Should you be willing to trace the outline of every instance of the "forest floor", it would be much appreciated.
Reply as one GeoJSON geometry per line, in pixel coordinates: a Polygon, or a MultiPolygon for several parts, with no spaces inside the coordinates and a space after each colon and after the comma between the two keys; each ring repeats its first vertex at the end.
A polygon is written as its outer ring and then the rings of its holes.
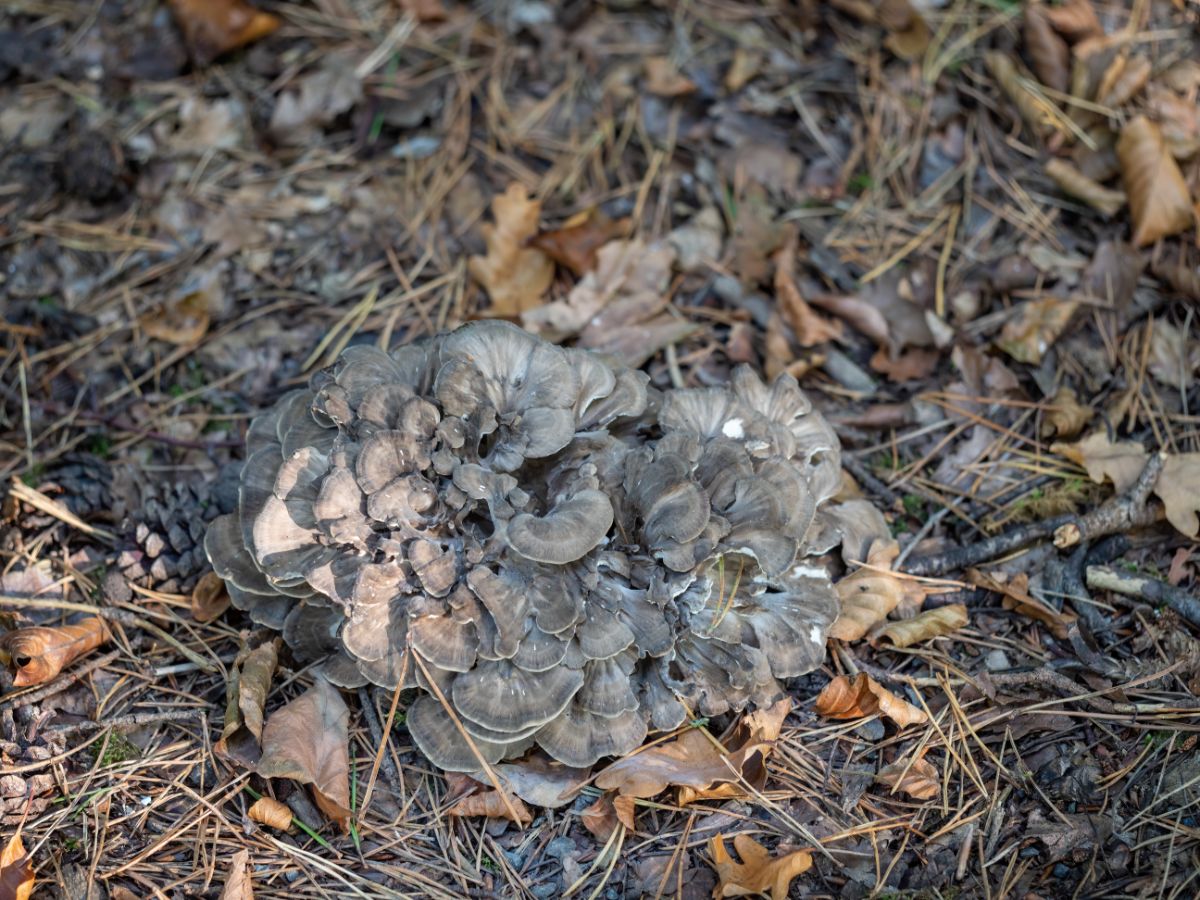
{"type": "MultiPolygon", "coordinates": [[[[6,0],[0,25],[0,628],[61,625],[103,608],[112,637],[41,685],[0,680],[0,850],[19,832],[42,898],[276,897],[703,897],[760,887],[783,897],[1186,898],[1200,896],[1200,543],[1200,248],[1200,7],[1183,0],[1027,4],[1005,0],[590,2],[411,0],[260,0],[258,18],[234,1],[6,0]],[[824,667],[788,685],[793,707],[768,749],[765,777],[722,796],[693,799],[671,790],[633,804],[632,824],[596,821],[607,800],[591,786],[559,808],[532,807],[532,823],[448,814],[468,785],[440,775],[413,748],[390,693],[347,694],[354,800],[353,830],[343,834],[286,778],[267,782],[218,754],[229,674],[251,626],[235,609],[213,618],[194,592],[204,581],[203,524],[222,506],[221,471],[242,457],[246,422],[354,342],[393,347],[482,316],[535,323],[547,303],[569,311],[581,279],[612,301],[602,323],[573,321],[561,337],[641,365],[656,386],[721,384],[736,363],[794,375],[843,440],[848,492],[881,509],[901,550],[896,566],[932,610],[962,606],[967,623],[897,641],[880,614],[857,640],[831,640],[824,667]],[[875,704],[834,719],[813,700],[843,674],[917,708],[904,728],[875,704]],[[715,836],[752,836],[771,853],[758,881],[714,866],[715,836]],[[252,821],[247,809],[265,791],[285,800],[304,827],[283,831],[252,821]],[[635,262],[622,269],[597,250],[616,242],[635,262]]],[[[312,682],[284,657],[266,704],[274,711],[312,682]]],[[[24,863],[0,861],[0,898],[21,897],[24,863]]]]}

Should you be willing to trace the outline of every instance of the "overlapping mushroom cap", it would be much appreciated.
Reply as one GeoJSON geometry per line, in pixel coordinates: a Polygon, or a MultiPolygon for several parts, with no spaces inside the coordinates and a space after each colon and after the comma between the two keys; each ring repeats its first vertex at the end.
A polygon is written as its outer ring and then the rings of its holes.
{"type": "Polygon", "coordinates": [[[821,507],[839,487],[840,467],[837,437],[787,375],[766,387],[748,367],[736,370],[727,388],[650,392],[646,377],[583,351],[556,347],[504,322],[480,322],[393,353],[358,346],[251,424],[238,512],[214,521],[205,548],[235,603],[257,623],[281,630],[300,659],[322,659],[326,676],[338,684],[416,687],[406,722],[419,748],[442,769],[474,771],[479,761],[446,710],[451,706],[480,753],[492,763],[537,745],[567,765],[582,766],[635,749],[651,730],[674,728],[689,714],[712,715],[774,700],[781,680],[817,667],[837,606],[829,577],[805,558],[828,549],[821,507]],[[404,665],[406,647],[418,658],[404,665]]]}

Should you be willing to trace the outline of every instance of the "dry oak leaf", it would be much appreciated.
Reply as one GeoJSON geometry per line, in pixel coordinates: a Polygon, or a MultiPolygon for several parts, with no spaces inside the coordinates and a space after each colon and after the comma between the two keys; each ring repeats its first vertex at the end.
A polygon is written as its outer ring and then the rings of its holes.
{"type": "Polygon", "coordinates": [[[714,898],[726,898],[769,893],[772,900],[787,900],[792,880],[812,867],[811,852],[804,850],[794,851],[773,859],[767,849],[747,835],[739,834],[733,837],[734,848],[742,859],[741,863],[734,862],[725,847],[723,835],[719,834],[710,839],[709,850],[719,881],[714,893],[714,898]]]}
{"type": "Polygon", "coordinates": [[[599,249],[613,239],[622,237],[628,233],[631,219],[612,220],[601,211],[592,209],[572,218],[559,229],[540,232],[528,242],[529,246],[540,250],[575,274],[581,276],[595,268],[599,249]]]}
{"type": "Polygon", "coordinates": [[[778,305],[786,320],[791,327],[800,346],[809,347],[844,338],[841,321],[826,319],[818,314],[803,298],[795,280],[796,253],[794,241],[788,241],[775,255],[776,269],[774,283],[778,305]]]}
{"type": "Polygon", "coordinates": [[[202,625],[214,620],[227,610],[231,601],[223,581],[215,572],[209,571],[202,576],[193,589],[190,599],[191,612],[194,619],[202,625]]]}
{"type": "Polygon", "coordinates": [[[1037,365],[1063,332],[1079,305],[1078,301],[1060,297],[1049,296],[1022,303],[1004,325],[996,344],[1017,361],[1037,365]]]}
{"type": "Polygon", "coordinates": [[[142,316],[139,321],[140,328],[150,337],[180,346],[188,346],[199,342],[207,333],[210,322],[209,301],[207,292],[197,290],[142,316]]]}
{"type": "Polygon", "coordinates": [[[1067,386],[1060,386],[1044,412],[1041,427],[1042,437],[1055,436],[1062,438],[1073,438],[1084,428],[1094,415],[1094,410],[1090,407],[1080,404],[1075,391],[1067,386]]]}
{"type": "Polygon", "coordinates": [[[247,766],[253,766],[260,758],[265,705],[272,678],[277,665],[279,640],[270,640],[254,649],[240,652],[231,669],[226,691],[226,712],[221,736],[213,747],[217,753],[240,762],[247,766]]]}
{"type": "Polygon", "coordinates": [[[251,870],[248,850],[241,850],[234,855],[230,867],[229,874],[219,900],[253,900],[254,896],[251,881],[251,870]]]}
{"type": "Polygon", "coordinates": [[[1123,493],[1131,488],[1147,463],[1148,455],[1140,443],[1132,441],[1111,441],[1105,432],[1098,431],[1073,444],[1056,443],[1051,446],[1051,450],[1084,467],[1089,477],[1096,483],[1102,483],[1107,479],[1111,481],[1118,493],[1123,493]]]}
{"type": "Polygon", "coordinates": [[[6,844],[0,854],[0,899],[5,900],[31,900],[35,879],[33,868],[18,831],[6,844]]]}
{"type": "Polygon", "coordinates": [[[598,841],[607,842],[618,825],[624,825],[628,831],[635,831],[635,798],[607,792],[580,813],[580,822],[598,841]]]}
{"type": "Polygon", "coordinates": [[[482,816],[490,818],[506,818],[523,828],[532,823],[533,816],[520,798],[512,794],[505,796],[493,788],[476,793],[472,793],[461,798],[446,811],[448,815],[461,817],[482,816]]]}
{"type": "Polygon", "coordinates": [[[920,724],[929,720],[926,713],[886,689],[864,673],[860,673],[852,680],[846,675],[836,676],[821,692],[815,700],[815,708],[818,714],[832,719],[850,719],[879,714],[891,719],[902,728],[912,724],[920,724]]]}
{"type": "Polygon", "coordinates": [[[1133,222],[1132,242],[1139,247],[1153,243],[1161,238],[1179,233],[1190,227],[1195,216],[1188,187],[1159,127],[1145,116],[1136,116],[1122,128],[1116,147],[1133,222]]]}
{"type": "Polygon", "coordinates": [[[875,639],[887,639],[895,646],[901,648],[937,637],[949,634],[965,626],[969,620],[967,609],[964,604],[951,604],[922,612],[913,618],[900,620],[889,623],[875,634],[875,639]]]}
{"type": "Polygon", "coordinates": [[[1026,5],[1024,12],[1024,48],[1039,79],[1043,84],[1061,93],[1068,91],[1070,81],[1070,51],[1064,39],[1055,31],[1046,12],[1046,8],[1040,3],[1033,2],[1026,5]]]}
{"type": "Polygon", "coordinates": [[[495,316],[514,317],[541,304],[544,295],[554,278],[554,262],[540,249],[524,245],[537,234],[541,207],[540,201],[530,198],[522,185],[514,181],[504,193],[495,197],[492,203],[493,223],[485,223],[480,228],[487,250],[486,256],[471,256],[468,265],[471,275],[484,286],[492,302],[489,312],[495,316]]]}
{"type": "Polygon", "coordinates": [[[318,678],[311,689],[271,715],[267,720],[262,733],[263,754],[255,769],[263,777],[291,778],[313,786],[314,799],[323,813],[348,831],[350,817],[348,731],[349,711],[339,692],[326,680],[318,678]]]}
{"type": "Polygon", "coordinates": [[[1057,185],[1063,193],[1087,204],[1107,217],[1113,216],[1125,206],[1127,199],[1123,191],[1108,188],[1086,175],[1066,160],[1053,158],[1046,163],[1045,172],[1057,185]]]}
{"type": "Polygon", "coordinates": [[[287,805],[273,798],[264,796],[254,802],[247,811],[247,816],[252,820],[281,831],[289,831],[292,826],[292,812],[287,805]]]}
{"type": "Polygon", "coordinates": [[[196,65],[205,66],[223,54],[256,41],[271,34],[281,26],[282,20],[273,14],[256,9],[243,0],[168,0],[181,30],[190,56],[196,65]]]}
{"type": "Polygon", "coordinates": [[[910,761],[901,760],[885,767],[875,776],[875,780],[891,787],[893,792],[899,790],[918,800],[926,800],[937,796],[940,791],[941,776],[936,767],[924,759],[910,761]]]}
{"type": "Polygon", "coordinates": [[[110,636],[104,621],[98,617],[87,617],[73,624],[60,626],[39,626],[16,629],[0,637],[0,660],[14,671],[14,686],[21,687],[42,684],[56,677],[62,669],[81,656],[101,645],[110,636]]]}
{"type": "Polygon", "coordinates": [[[773,750],[791,703],[786,697],[772,706],[747,715],[719,740],[698,728],[689,729],[675,739],[632,754],[615,762],[596,776],[595,785],[604,790],[615,790],[624,796],[643,798],[655,796],[671,786],[680,787],[680,804],[700,799],[740,797],[746,796],[745,788],[740,785],[739,778],[759,788],[765,780],[765,761],[773,750]]]}

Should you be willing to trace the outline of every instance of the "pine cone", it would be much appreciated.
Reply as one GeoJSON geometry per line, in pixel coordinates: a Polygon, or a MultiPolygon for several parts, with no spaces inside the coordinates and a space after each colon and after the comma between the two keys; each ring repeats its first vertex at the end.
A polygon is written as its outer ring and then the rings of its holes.
{"type": "Polygon", "coordinates": [[[236,509],[236,475],[231,479],[228,474],[213,481],[195,481],[164,484],[152,482],[145,484],[141,505],[124,523],[125,536],[130,545],[118,556],[118,566],[126,577],[138,584],[166,592],[187,593],[210,566],[203,546],[204,536],[213,520],[236,509]]]}
{"type": "Polygon", "coordinates": [[[37,487],[49,496],[63,504],[74,514],[85,520],[110,516],[113,508],[112,471],[108,461],[90,453],[65,454],[45,475],[37,487]]]}
{"type": "Polygon", "coordinates": [[[747,366],[734,371],[729,387],[655,393],[644,376],[580,350],[558,348],[504,322],[479,322],[392,354],[358,346],[251,424],[237,513],[214,520],[205,545],[235,604],[260,624],[280,629],[300,659],[327,657],[324,674],[337,684],[397,686],[406,646],[416,651],[404,686],[419,689],[406,720],[417,746],[441,769],[475,771],[479,763],[432,689],[436,684],[489,762],[519,755],[535,743],[566,765],[581,766],[635,749],[650,731],[676,728],[690,712],[710,716],[778,699],[781,679],[801,675],[818,666],[838,604],[826,571],[804,558],[829,549],[831,527],[820,509],[841,484],[837,437],[788,375],[766,387],[747,366]]]}

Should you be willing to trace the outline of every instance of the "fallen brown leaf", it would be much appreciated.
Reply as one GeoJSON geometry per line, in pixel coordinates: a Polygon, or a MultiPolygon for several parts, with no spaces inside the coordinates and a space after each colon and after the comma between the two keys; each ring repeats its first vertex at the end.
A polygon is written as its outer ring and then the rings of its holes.
{"type": "Polygon", "coordinates": [[[902,577],[885,569],[889,568],[899,552],[899,546],[893,541],[876,541],[871,544],[867,565],[840,580],[834,587],[842,608],[829,633],[829,637],[846,641],[859,640],[873,627],[886,619],[893,610],[902,605],[906,609],[919,609],[927,593],[920,582],[902,577]]]}
{"type": "Polygon", "coordinates": [[[1054,29],[1043,5],[1037,2],[1030,2],[1025,5],[1023,37],[1025,49],[1034,71],[1043,84],[1059,92],[1067,92],[1070,82],[1070,52],[1066,42],[1054,29]]]}
{"type": "Polygon", "coordinates": [[[1152,321],[1152,331],[1147,369],[1156,380],[1169,387],[1185,390],[1191,385],[1193,375],[1200,366],[1200,344],[1189,339],[1188,333],[1182,328],[1164,320],[1152,321]]]}
{"type": "Polygon", "coordinates": [[[484,286],[492,302],[489,313],[498,316],[514,317],[541,304],[543,295],[553,281],[554,267],[552,260],[540,249],[525,246],[526,242],[537,234],[541,207],[540,201],[530,198],[521,183],[513,182],[504,193],[495,197],[492,203],[493,222],[479,226],[487,249],[486,256],[472,256],[467,264],[471,275],[484,286]]]}
{"type": "Polygon", "coordinates": [[[1044,411],[1041,429],[1043,437],[1056,436],[1063,438],[1071,438],[1080,433],[1094,415],[1094,411],[1091,407],[1080,404],[1074,389],[1061,385],[1044,411]]]}
{"type": "Polygon", "coordinates": [[[890,718],[901,728],[926,722],[928,718],[926,713],[889,691],[865,673],[860,673],[852,680],[846,675],[836,676],[821,692],[815,700],[815,709],[818,714],[832,719],[850,719],[879,714],[890,718]]]}
{"type": "Polygon", "coordinates": [[[1064,193],[1087,204],[1107,217],[1113,216],[1125,206],[1127,199],[1123,191],[1107,188],[1098,182],[1090,178],[1064,159],[1054,158],[1046,162],[1045,171],[1064,193]]]}
{"type": "Polygon", "coordinates": [[[917,348],[909,349],[894,357],[886,347],[879,347],[869,362],[872,369],[885,375],[893,382],[902,383],[927,377],[932,373],[941,357],[939,351],[917,348]]]}
{"type": "Polygon", "coordinates": [[[1123,493],[1133,486],[1147,461],[1148,456],[1141,444],[1131,441],[1111,441],[1104,431],[1096,432],[1073,444],[1054,443],[1051,447],[1051,451],[1059,454],[1084,467],[1092,481],[1102,483],[1106,478],[1112,482],[1118,493],[1123,493]]]}
{"type": "Polygon", "coordinates": [[[400,5],[405,12],[413,16],[416,21],[423,23],[444,21],[449,18],[441,0],[399,0],[400,5]]]}
{"type": "Polygon", "coordinates": [[[508,819],[523,828],[531,824],[533,817],[522,800],[514,795],[505,796],[495,789],[487,789],[461,798],[446,811],[448,815],[461,817],[482,816],[490,818],[503,818],[508,819]]]}
{"type": "Polygon", "coordinates": [[[205,66],[224,54],[268,36],[280,27],[282,20],[273,14],[256,9],[243,0],[168,0],[183,35],[189,54],[196,65],[205,66]]]}
{"type": "Polygon", "coordinates": [[[791,327],[800,346],[808,347],[843,338],[842,322],[823,318],[803,299],[795,280],[795,241],[787,241],[776,254],[775,289],[780,310],[791,327]]]}
{"type": "MultiPolygon", "coordinates": [[[[551,759],[539,750],[519,760],[498,763],[493,766],[493,772],[500,778],[502,785],[526,802],[544,808],[558,808],[573,801],[576,788],[588,781],[591,770],[567,767],[551,759]]],[[[490,779],[486,773],[480,772],[473,775],[475,781],[486,784],[490,779]]]]}
{"type": "Polygon", "coordinates": [[[734,862],[725,847],[723,835],[719,834],[709,840],[709,850],[719,881],[714,893],[714,899],[770,893],[772,900],[787,900],[792,880],[812,867],[811,852],[804,850],[794,851],[773,859],[768,850],[749,836],[741,833],[733,837],[734,848],[742,859],[741,863],[734,862]]]}
{"type": "Polygon", "coordinates": [[[0,637],[0,659],[14,671],[13,685],[19,687],[41,684],[54,678],[65,667],[76,659],[101,645],[110,635],[103,620],[98,617],[87,617],[72,625],[54,626],[40,626],[21,628],[0,637]]]}
{"type": "Polygon", "coordinates": [[[1066,328],[1079,305],[1078,301],[1057,296],[1047,296],[1036,300],[1027,301],[1021,304],[1005,323],[997,341],[997,346],[1017,361],[1037,365],[1066,328]]]}
{"type": "Polygon", "coordinates": [[[1016,107],[1021,117],[1033,133],[1041,135],[1052,129],[1059,127],[1058,123],[1063,117],[1061,111],[1048,99],[1033,92],[1022,82],[1025,75],[1009,57],[1000,51],[988,51],[984,57],[985,65],[1004,93],[1016,107]]]}
{"type": "Polygon", "coordinates": [[[203,624],[213,621],[228,609],[231,601],[223,581],[215,572],[209,571],[200,578],[192,592],[190,600],[191,612],[194,619],[203,624]]]}
{"type": "Polygon", "coordinates": [[[1073,43],[1092,37],[1102,37],[1104,32],[1090,0],[1066,0],[1062,3],[1048,8],[1044,12],[1053,27],[1073,43]]]}
{"type": "Polygon", "coordinates": [[[1175,161],[1158,126],[1144,116],[1136,116],[1122,128],[1116,147],[1133,221],[1133,243],[1140,247],[1185,230],[1192,225],[1194,215],[1189,190],[1178,165],[1175,161]]]}
{"type": "Polygon", "coordinates": [[[1165,87],[1151,83],[1147,88],[1146,111],[1157,123],[1172,154],[1178,160],[1185,160],[1200,152],[1200,104],[1187,100],[1165,87]]]}
{"type": "Polygon", "coordinates": [[[629,831],[635,830],[635,798],[609,792],[604,794],[594,803],[580,813],[580,819],[585,828],[596,837],[598,841],[606,842],[615,830],[618,824],[623,825],[629,831]]]}
{"type": "Polygon", "coordinates": [[[951,604],[922,612],[913,618],[893,621],[876,633],[875,638],[889,640],[894,646],[902,648],[936,637],[947,635],[965,626],[969,620],[967,610],[964,604],[951,604]]]}
{"type": "Polygon", "coordinates": [[[1152,71],[1152,64],[1146,57],[1139,55],[1130,57],[1118,57],[1121,65],[1114,64],[1102,79],[1097,92],[1098,102],[1105,106],[1116,108],[1122,106],[1138,94],[1147,84],[1152,71]]]}
{"type": "Polygon", "coordinates": [[[899,790],[918,800],[926,800],[937,796],[941,788],[941,777],[936,767],[924,759],[918,759],[911,762],[902,760],[885,767],[875,776],[875,780],[891,787],[894,791],[899,790]]]}
{"type": "Polygon", "coordinates": [[[880,0],[877,9],[878,21],[889,33],[884,42],[885,46],[903,60],[914,60],[924,55],[932,36],[926,22],[908,0],[880,0]]]}
{"type": "Polygon", "coordinates": [[[210,322],[208,295],[202,291],[195,291],[142,316],[139,321],[140,328],[150,337],[180,346],[188,346],[199,342],[207,333],[210,322]]]}
{"type": "Polygon", "coordinates": [[[644,63],[646,80],[644,86],[649,93],[665,97],[677,97],[696,91],[696,84],[681,74],[676,66],[668,57],[657,56],[647,58],[644,63]]]}
{"type": "Polygon", "coordinates": [[[263,777],[291,778],[313,786],[314,799],[323,813],[348,831],[350,816],[348,734],[349,711],[339,692],[326,680],[318,678],[311,689],[267,718],[262,735],[263,753],[255,769],[263,777]]]}
{"type": "Polygon", "coordinates": [[[247,811],[248,817],[252,820],[281,831],[289,831],[292,826],[292,812],[287,805],[270,797],[264,796],[255,801],[247,811]]]}
{"type": "Polygon", "coordinates": [[[1167,520],[1182,534],[1195,538],[1200,534],[1200,453],[1169,455],[1154,490],[1163,502],[1167,520]]]}
{"type": "Polygon", "coordinates": [[[967,569],[967,581],[980,587],[997,592],[1003,596],[1002,606],[1045,624],[1054,636],[1061,639],[1067,639],[1071,623],[1077,618],[1074,614],[1052,608],[1030,594],[1028,590],[1029,576],[1023,572],[1005,580],[977,569],[967,569]]]}
{"type": "Polygon", "coordinates": [[[253,893],[251,879],[251,871],[249,854],[248,850],[242,850],[234,854],[230,866],[229,874],[219,900],[253,900],[253,893]]]}
{"type": "Polygon", "coordinates": [[[217,753],[252,767],[261,755],[264,709],[278,658],[279,640],[270,640],[251,651],[243,650],[236,658],[227,682],[225,718],[221,736],[213,747],[217,753]]]}
{"type": "Polygon", "coordinates": [[[528,246],[541,250],[552,259],[579,276],[595,268],[599,249],[611,240],[624,236],[629,230],[630,220],[626,218],[614,221],[598,210],[592,210],[572,219],[559,229],[540,232],[528,242],[528,246]]]}
{"type": "Polygon", "coordinates": [[[35,882],[35,877],[31,861],[26,852],[18,830],[9,840],[0,853],[0,897],[4,900],[30,900],[35,882]]]}
{"type": "Polygon", "coordinates": [[[765,761],[773,750],[790,706],[790,699],[784,698],[771,707],[746,715],[737,725],[718,740],[697,728],[688,730],[675,739],[632,754],[613,763],[596,777],[595,785],[604,790],[616,790],[619,794],[633,798],[650,798],[673,786],[678,787],[680,804],[701,799],[743,797],[747,793],[739,778],[757,789],[765,783],[765,761]]]}

